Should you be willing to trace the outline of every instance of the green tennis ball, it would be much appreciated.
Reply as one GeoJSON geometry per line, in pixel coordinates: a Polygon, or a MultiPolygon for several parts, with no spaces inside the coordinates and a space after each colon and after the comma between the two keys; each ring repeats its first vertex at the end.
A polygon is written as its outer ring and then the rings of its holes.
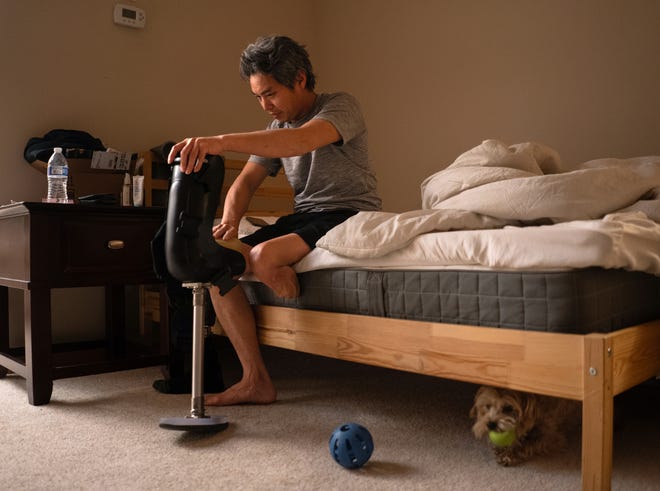
{"type": "Polygon", "coordinates": [[[500,447],[506,447],[510,446],[515,442],[516,438],[515,429],[509,429],[511,430],[501,432],[497,431],[489,431],[489,439],[495,446],[500,447]]]}

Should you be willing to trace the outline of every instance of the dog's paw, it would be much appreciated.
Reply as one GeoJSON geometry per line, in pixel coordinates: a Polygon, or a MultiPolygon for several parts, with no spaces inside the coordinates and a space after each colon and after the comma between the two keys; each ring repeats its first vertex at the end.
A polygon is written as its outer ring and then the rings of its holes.
{"type": "Polygon", "coordinates": [[[495,450],[495,454],[496,462],[500,465],[505,467],[509,467],[514,466],[520,463],[520,459],[517,458],[515,454],[505,451],[504,452],[495,450]]]}
{"type": "Polygon", "coordinates": [[[513,465],[512,460],[509,456],[500,456],[496,458],[496,462],[500,465],[506,467],[512,466],[513,465]]]}

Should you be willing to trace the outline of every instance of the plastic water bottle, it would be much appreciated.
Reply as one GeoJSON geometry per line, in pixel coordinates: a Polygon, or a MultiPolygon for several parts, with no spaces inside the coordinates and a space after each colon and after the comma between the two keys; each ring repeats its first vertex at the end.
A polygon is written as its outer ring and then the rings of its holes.
{"type": "Polygon", "coordinates": [[[56,147],[48,162],[47,173],[48,186],[47,201],[65,203],[68,201],[67,186],[69,169],[67,160],[62,152],[62,148],[56,147]]]}

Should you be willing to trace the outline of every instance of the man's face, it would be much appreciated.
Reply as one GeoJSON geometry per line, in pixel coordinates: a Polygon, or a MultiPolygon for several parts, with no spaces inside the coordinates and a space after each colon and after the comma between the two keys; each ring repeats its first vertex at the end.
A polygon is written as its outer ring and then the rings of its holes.
{"type": "Polygon", "coordinates": [[[263,110],[270,114],[273,118],[280,122],[288,122],[295,121],[304,115],[304,101],[302,97],[306,90],[304,77],[295,83],[293,89],[291,89],[279,83],[270,75],[258,73],[251,75],[249,81],[252,92],[259,102],[263,110]]]}

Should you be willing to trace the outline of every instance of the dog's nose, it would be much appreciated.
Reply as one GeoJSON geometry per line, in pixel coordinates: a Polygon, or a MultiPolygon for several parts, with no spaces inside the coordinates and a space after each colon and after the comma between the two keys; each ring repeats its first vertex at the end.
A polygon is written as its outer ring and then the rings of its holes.
{"type": "Polygon", "coordinates": [[[487,423],[487,428],[492,431],[497,429],[497,423],[492,421],[491,421],[487,423]]]}

